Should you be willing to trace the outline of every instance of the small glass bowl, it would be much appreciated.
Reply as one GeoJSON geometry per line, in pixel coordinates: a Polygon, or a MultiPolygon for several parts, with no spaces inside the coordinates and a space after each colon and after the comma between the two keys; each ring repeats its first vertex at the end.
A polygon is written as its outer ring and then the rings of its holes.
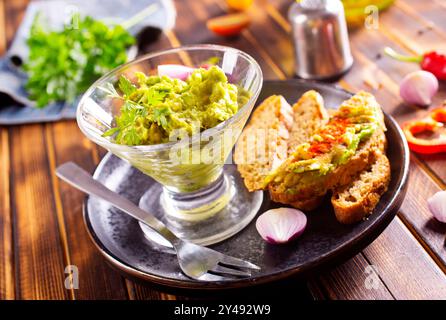
{"type": "MultiPolygon", "coordinates": [[[[149,54],[115,69],[101,78],[90,87],[80,101],[77,112],[77,121],[81,130],[88,138],[129,163],[158,182],[153,184],[141,198],[140,207],[152,213],[165,223],[180,237],[197,243],[206,245],[218,242],[238,232],[252,220],[259,209],[262,199],[262,193],[248,193],[233,166],[224,164],[232,159],[229,155],[254,106],[260,92],[263,81],[261,68],[254,59],[245,53],[233,48],[214,45],[194,45],[181,47],[149,54]],[[187,139],[154,145],[132,146],[116,144],[108,137],[102,135],[113,126],[115,116],[119,114],[121,105],[117,99],[110,98],[102,89],[108,84],[115,84],[122,74],[132,81],[134,72],[138,71],[151,75],[157,74],[157,65],[178,64],[194,67],[201,66],[211,59],[224,71],[231,82],[252,93],[249,100],[233,117],[211,129],[206,130],[187,139]]],[[[152,240],[154,235],[143,228],[152,240]]]]}

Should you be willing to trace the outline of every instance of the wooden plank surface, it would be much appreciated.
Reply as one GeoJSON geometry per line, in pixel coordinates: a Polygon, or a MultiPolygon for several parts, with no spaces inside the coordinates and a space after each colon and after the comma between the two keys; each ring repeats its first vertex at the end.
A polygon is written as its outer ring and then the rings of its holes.
{"type": "Polygon", "coordinates": [[[13,257],[12,218],[11,214],[10,201],[9,178],[10,171],[9,152],[8,130],[1,128],[0,131],[0,300],[7,299],[12,299],[15,297],[14,288],[14,275],[13,270],[14,266],[13,257]]]}
{"type": "MultiPolygon", "coordinates": [[[[168,294],[150,286],[125,279],[106,265],[91,243],[81,222],[81,202],[83,195],[57,180],[52,172],[58,164],[71,160],[91,171],[105,153],[103,149],[92,144],[84,138],[72,120],[53,124],[24,126],[0,129],[0,298],[91,299],[183,299],[187,297],[168,294]],[[80,274],[80,290],[66,290],[64,267],[70,264],[78,266],[80,274]]],[[[310,280],[307,285],[315,299],[385,299],[446,298],[446,248],[443,241],[446,227],[432,220],[426,205],[426,199],[435,192],[446,187],[446,155],[425,157],[412,155],[409,192],[398,217],[382,235],[363,252],[345,263],[310,280]],[[377,272],[371,289],[370,276],[373,271],[377,272]]],[[[404,106],[398,96],[398,83],[410,70],[417,70],[419,66],[396,62],[382,55],[383,46],[388,46],[407,54],[419,54],[431,49],[446,51],[446,23],[443,18],[446,13],[446,5],[442,5],[440,0],[429,2],[409,0],[399,1],[388,11],[380,15],[380,30],[357,30],[350,33],[352,49],[356,62],[354,68],[337,84],[350,90],[365,89],[375,94],[385,109],[401,123],[426,112],[422,109],[404,106]]],[[[259,0],[249,13],[253,16],[253,25],[238,38],[228,39],[216,37],[206,27],[206,21],[211,17],[223,14],[226,9],[223,0],[184,1],[176,0],[175,5],[180,13],[176,28],[162,36],[159,42],[144,48],[146,52],[183,44],[214,43],[233,46],[249,53],[260,63],[267,79],[284,79],[293,75],[293,51],[288,36],[290,27],[285,16],[290,0],[259,0]],[[190,12],[190,19],[182,18],[185,12],[190,12]]],[[[0,51],[10,42],[26,8],[28,0],[0,1],[0,51]]],[[[302,282],[293,282],[290,286],[299,291],[299,296],[306,297],[302,282]]],[[[446,100],[446,91],[444,87],[434,103],[446,100]]],[[[256,293],[265,296],[268,289],[256,293]]]]}
{"type": "MultiPolygon", "coordinates": [[[[9,149],[9,138],[8,129],[0,127],[0,300],[15,298],[14,283],[13,241],[12,234],[12,220],[10,204],[9,176],[10,172],[9,149]]],[[[7,42],[5,28],[5,21],[4,0],[0,0],[0,54],[3,54],[6,48],[7,42]]]]}
{"type": "Polygon", "coordinates": [[[20,299],[66,299],[70,297],[71,292],[64,287],[65,270],[67,253],[64,249],[59,230],[59,225],[55,207],[50,173],[46,151],[46,142],[42,125],[29,125],[11,128],[11,179],[12,183],[11,194],[13,201],[12,209],[14,214],[14,229],[16,292],[16,297],[20,299]]]}
{"type": "Polygon", "coordinates": [[[446,299],[446,276],[439,267],[423,249],[407,228],[405,228],[399,219],[395,219],[389,226],[380,236],[380,237],[364,250],[364,253],[367,258],[377,269],[377,273],[383,281],[388,289],[396,299],[446,299]]]}
{"type": "Polygon", "coordinates": [[[317,298],[321,299],[344,300],[358,300],[362,299],[381,300],[390,300],[394,299],[393,295],[387,288],[385,284],[373,268],[366,259],[363,254],[359,254],[346,262],[330,271],[324,273],[316,279],[311,282],[310,288],[314,294],[317,294],[317,298]]]}
{"type": "MultiPolygon", "coordinates": [[[[67,248],[69,255],[68,263],[77,267],[79,271],[79,289],[73,291],[75,299],[125,299],[127,295],[124,281],[120,275],[109,267],[93,245],[84,227],[82,217],[82,206],[84,198],[84,194],[59,180],[53,175],[52,177],[56,208],[61,221],[64,225],[64,230],[61,231],[65,238],[64,244],[67,248]]],[[[93,154],[96,150],[95,146],[82,135],[74,121],[68,121],[46,126],[47,146],[50,173],[54,171],[57,166],[68,161],[72,161],[89,171],[92,172],[95,166],[93,159],[93,154]]]]}

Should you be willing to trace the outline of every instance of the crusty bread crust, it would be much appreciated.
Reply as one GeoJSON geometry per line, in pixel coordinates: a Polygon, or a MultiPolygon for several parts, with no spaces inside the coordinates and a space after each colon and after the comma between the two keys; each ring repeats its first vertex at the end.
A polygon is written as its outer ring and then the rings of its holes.
{"type": "Polygon", "coordinates": [[[320,206],[322,202],[324,197],[315,197],[311,198],[308,198],[310,199],[296,201],[289,204],[295,208],[305,211],[312,211],[316,209],[320,206]]]}
{"type": "Polygon", "coordinates": [[[329,116],[324,106],[324,102],[322,97],[318,92],[311,90],[304,93],[300,99],[293,106],[293,118],[294,120],[293,125],[290,131],[290,136],[288,140],[288,157],[293,153],[296,146],[309,140],[316,130],[317,130],[328,122],[329,116]]]}
{"type": "MultiPolygon", "coordinates": [[[[327,123],[329,119],[329,115],[324,106],[324,102],[322,96],[314,90],[311,90],[304,93],[300,99],[293,106],[293,114],[294,122],[290,132],[290,136],[288,140],[288,157],[293,153],[296,146],[307,141],[314,133],[314,132],[327,123]]],[[[293,202],[292,206],[301,210],[307,211],[311,211],[319,207],[324,197],[313,197],[311,198],[293,202]]]]}
{"type": "Polygon", "coordinates": [[[371,213],[379,201],[383,193],[387,191],[391,173],[390,165],[387,157],[382,153],[368,170],[364,171],[348,185],[335,190],[332,196],[331,201],[333,205],[336,217],[338,221],[345,224],[349,224],[361,221],[365,217],[371,213]]]}
{"type": "Polygon", "coordinates": [[[293,123],[292,108],[282,96],[275,95],[269,97],[254,111],[248,124],[243,131],[236,145],[234,153],[234,160],[248,190],[252,192],[263,188],[263,182],[266,175],[274,168],[278,166],[286,159],[288,147],[287,140],[289,137],[289,131],[293,123]]]}

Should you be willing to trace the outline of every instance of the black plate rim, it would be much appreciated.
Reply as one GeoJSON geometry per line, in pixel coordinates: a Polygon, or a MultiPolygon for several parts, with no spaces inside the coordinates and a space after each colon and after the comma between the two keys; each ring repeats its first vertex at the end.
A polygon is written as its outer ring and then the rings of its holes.
{"type": "MultiPolygon", "coordinates": [[[[202,282],[190,279],[182,280],[174,279],[144,272],[134,267],[129,265],[113,255],[100,241],[93,229],[89,220],[87,206],[89,199],[88,195],[85,199],[83,205],[83,219],[89,236],[95,246],[111,265],[122,271],[140,279],[152,282],[160,285],[182,289],[207,289],[212,290],[240,288],[269,283],[269,282],[278,281],[291,276],[303,276],[331,263],[351,257],[361,251],[368,245],[374,241],[390,223],[396,215],[397,211],[401,205],[407,190],[407,183],[409,175],[409,165],[410,153],[407,142],[401,129],[393,117],[384,112],[387,126],[391,125],[398,135],[403,145],[404,154],[403,159],[402,173],[399,180],[392,197],[378,219],[360,234],[344,243],[336,250],[328,253],[300,267],[293,267],[274,273],[257,277],[255,276],[248,278],[228,281],[208,282],[202,282]],[[352,242],[356,242],[356,249],[352,250],[348,247],[352,242]]],[[[286,82],[308,85],[309,82],[314,84],[319,87],[324,87],[330,90],[334,89],[352,95],[352,93],[334,85],[321,84],[315,81],[308,81],[296,79],[286,80],[286,82]]],[[[95,170],[94,177],[101,169],[101,168],[112,154],[108,153],[101,161],[95,170]]],[[[266,80],[263,84],[275,84],[282,83],[285,81],[279,80],[266,80]]]]}

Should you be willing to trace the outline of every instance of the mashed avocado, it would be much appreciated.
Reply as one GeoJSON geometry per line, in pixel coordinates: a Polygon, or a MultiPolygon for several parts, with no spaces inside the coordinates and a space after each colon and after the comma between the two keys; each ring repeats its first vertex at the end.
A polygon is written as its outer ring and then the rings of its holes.
{"type": "Polygon", "coordinates": [[[114,97],[122,99],[123,103],[120,114],[115,120],[116,126],[104,134],[104,136],[113,136],[116,143],[127,145],[147,145],[163,143],[177,140],[216,126],[222,122],[232,117],[249,98],[249,94],[235,85],[229,83],[225,74],[218,66],[213,66],[208,69],[198,68],[184,81],[163,76],[147,76],[142,73],[136,73],[137,85],[132,84],[129,80],[122,76],[118,86],[123,95],[119,95],[114,89],[114,97]]]}

